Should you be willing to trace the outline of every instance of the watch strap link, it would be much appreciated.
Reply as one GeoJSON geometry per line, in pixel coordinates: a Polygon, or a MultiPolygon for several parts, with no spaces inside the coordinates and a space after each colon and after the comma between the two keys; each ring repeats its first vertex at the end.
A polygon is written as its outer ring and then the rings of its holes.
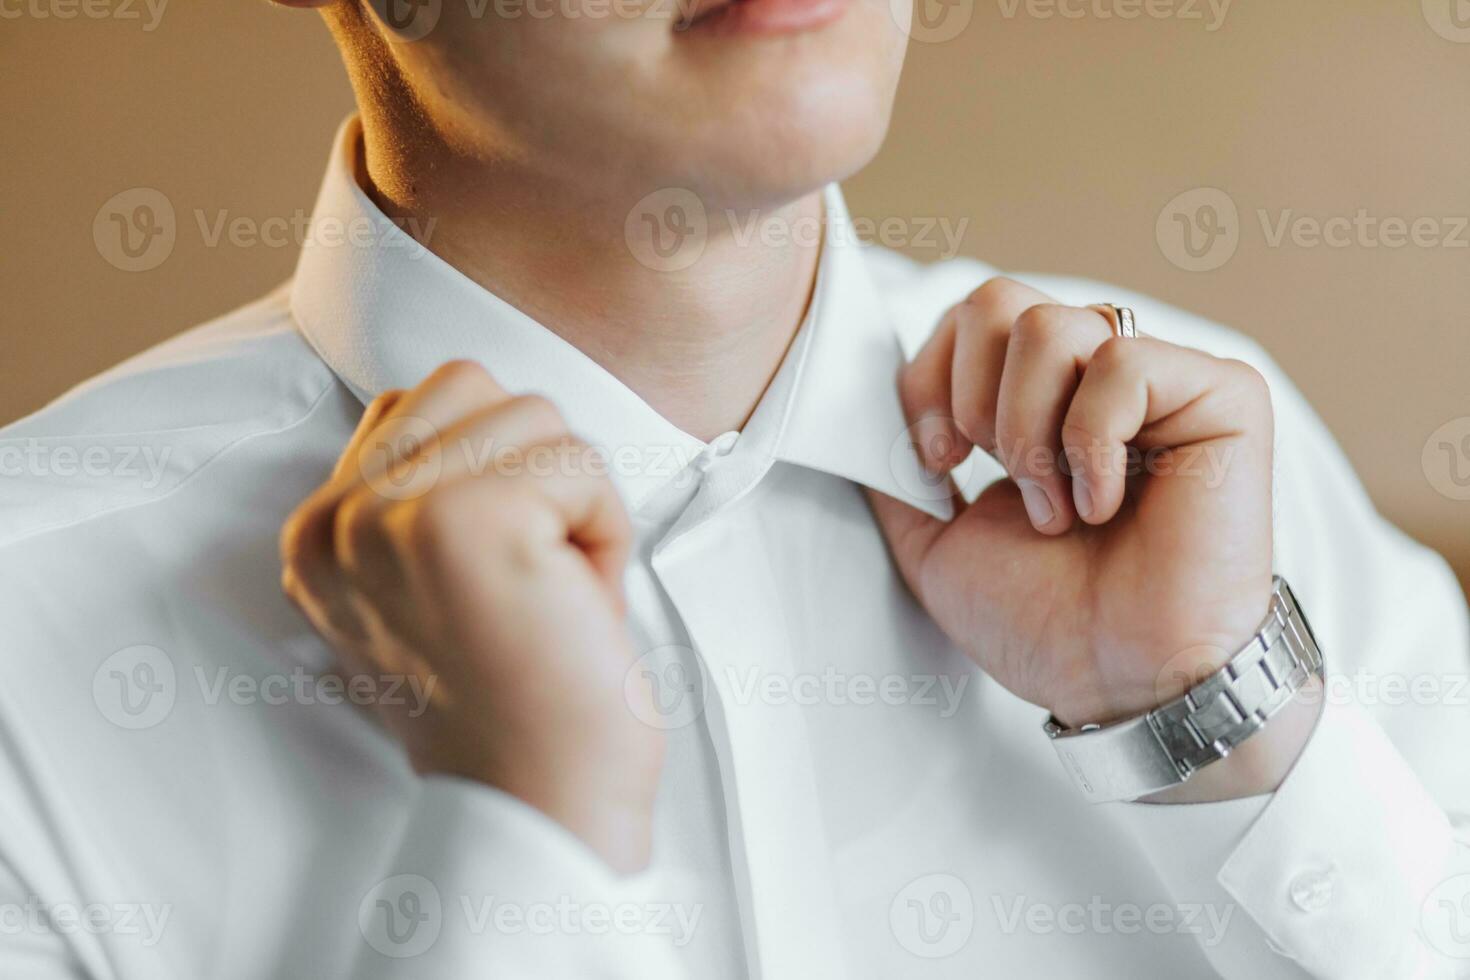
{"type": "Polygon", "coordinates": [[[1177,698],[1140,717],[1104,727],[1087,726],[1070,731],[1051,718],[1044,727],[1066,769],[1083,793],[1094,802],[1133,799],[1186,781],[1201,768],[1224,757],[1261,728],[1314,676],[1323,676],[1323,658],[1307,620],[1285,579],[1276,577],[1269,615],[1248,644],[1220,669],[1177,698]]]}

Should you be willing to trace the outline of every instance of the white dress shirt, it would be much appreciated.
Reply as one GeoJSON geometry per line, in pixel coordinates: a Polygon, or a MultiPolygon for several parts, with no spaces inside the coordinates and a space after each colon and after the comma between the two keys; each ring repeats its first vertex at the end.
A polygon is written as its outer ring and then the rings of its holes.
{"type": "MultiPolygon", "coordinates": [[[[994,272],[968,259],[927,266],[854,244],[839,191],[827,192],[828,232],[810,316],[746,429],[705,444],[678,429],[592,360],[411,241],[358,188],[354,121],[340,135],[317,207],[317,229],[290,287],[136,357],[0,434],[0,977],[134,980],[268,978],[663,978],[806,980],[927,977],[1440,977],[1470,965],[1470,882],[1463,843],[1470,806],[1470,648],[1463,597],[1442,561],[1380,520],[1338,449],[1296,390],[1251,341],[1155,302],[1078,280],[1026,277],[1063,303],[1127,302],[1151,335],[1255,363],[1271,381],[1278,416],[1277,566],[1295,588],[1324,648],[1330,677],[1323,718],[1291,775],[1272,796],[1205,805],[1086,804],[1070,784],[1040,728],[1044,715],[974,669],[917,607],[895,573],[861,491],[865,486],[943,514],[906,438],[893,378],[947,308],[994,272]],[[586,441],[605,447],[638,536],[628,581],[631,629],[640,657],[627,683],[653,684],[669,747],[648,871],[620,878],[556,823],[498,790],[454,778],[414,776],[401,749],[330,671],[333,655],[280,593],[276,537],[287,514],[325,477],[374,393],[414,384],[451,357],[480,360],[508,390],[547,394],[586,441]]],[[[977,459],[969,485],[995,475],[994,463],[977,459]]],[[[375,689],[413,704],[423,691],[375,689]]]]}

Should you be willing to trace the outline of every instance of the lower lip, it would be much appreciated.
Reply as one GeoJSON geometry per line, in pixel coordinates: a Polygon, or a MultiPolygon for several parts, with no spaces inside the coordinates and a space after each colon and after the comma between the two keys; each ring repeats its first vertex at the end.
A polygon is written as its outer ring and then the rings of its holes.
{"type": "Polygon", "coordinates": [[[852,0],[736,0],[689,25],[683,33],[771,35],[795,33],[818,29],[840,18],[852,0]]]}

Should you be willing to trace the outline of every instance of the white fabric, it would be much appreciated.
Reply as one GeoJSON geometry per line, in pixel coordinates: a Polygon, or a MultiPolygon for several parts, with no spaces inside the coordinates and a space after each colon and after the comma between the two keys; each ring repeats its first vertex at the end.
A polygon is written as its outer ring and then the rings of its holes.
{"type": "Polygon", "coordinates": [[[827,193],[829,233],[812,314],[745,431],[707,446],[670,424],[599,366],[393,229],[355,183],[352,122],[340,134],[316,216],[375,229],[368,242],[308,245],[292,286],[120,366],[0,434],[0,954],[0,975],[31,978],[365,977],[461,980],[466,977],[789,978],[1229,976],[1235,978],[1449,976],[1470,957],[1470,884],[1455,837],[1470,809],[1465,602],[1442,561],[1379,520],[1328,433],[1284,377],[1249,340],[1148,300],[1077,280],[1028,277],[1064,303],[1129,302],[1150,334],[1256,363],[1272,382],[1278,417],[1277,557],[1318,631],[1334,681],[1324,717],[1293,774],[1273,797],[1197,806],[1087,805],[1071,788],[1039,728],[1044,715],[973,669],[916,607],[895,575],[859,488],[866,485],[943,514],[913,457],[892,382],[904,351],[912,355],[945,308],[995,272],[967,259],[929,267],[851,244],[840,192],[827,193]],[[632,631],[642,659],[630,683],[656,682],[670,743],[649,870],[621,878],[545,816],[493,789],[452,778],[417,778],[385,731],[321,679],[332,655],[279,593],[276,537],[284,517],[328,472],[372,393],[413,383],[453,356],[480,359],[508,389],[548,394],[586,440],[625,453],[613,470],[640,535],[628,580],[632,631]]]}

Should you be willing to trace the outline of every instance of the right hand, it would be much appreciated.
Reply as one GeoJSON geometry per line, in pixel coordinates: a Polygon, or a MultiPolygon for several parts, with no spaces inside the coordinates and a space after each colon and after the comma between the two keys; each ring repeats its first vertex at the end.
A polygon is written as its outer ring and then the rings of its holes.
{"type": "Polygon", "coordinates": [[[460,360],[443,365],[412,391],[389,391],[371,403],[329,480],[293,512],[282,531],[283,588],[337,652],[348,674],[415,676],[432,690],[428,709],[413,718],[405,707],[375,706],[421,773],[452,774],[494,786],[535,806],[577,834],[618,870],[635,870],[647,863],[652,808],[663,760],[662,733],[641,723],[625,699],[624,676],[634,658],[624,622],[622,578],[632,539],[630,523],[611,483],[549,402],[536,396],[511,397],[479,365],[460,360]]]}

